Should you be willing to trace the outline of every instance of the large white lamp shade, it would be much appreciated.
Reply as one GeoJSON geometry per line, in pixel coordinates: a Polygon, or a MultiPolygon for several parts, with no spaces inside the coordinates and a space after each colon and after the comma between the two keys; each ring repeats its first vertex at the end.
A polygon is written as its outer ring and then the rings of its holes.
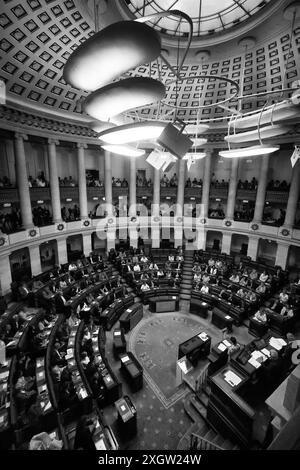
{"type": "Polygon", "coordinates": [[[161,42],[159,34],[152,28],[145,24],[132,21],[121,21],[110,25],[88,39],[75,50],[68,59],[64,68],[63,75],[66,82],[75,88],[89,91],[93,91],[111,82],[118,77],[129,70],[135,68],[140,65],[150,62],[157,58],[160,53],[161,47],[161,42]]]}

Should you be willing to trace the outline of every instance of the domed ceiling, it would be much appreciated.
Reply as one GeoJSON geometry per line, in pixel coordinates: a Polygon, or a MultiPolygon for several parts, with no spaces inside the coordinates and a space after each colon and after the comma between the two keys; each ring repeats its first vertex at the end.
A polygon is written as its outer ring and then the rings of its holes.
{"type": "MultiPolygon", "coordinates": [[[[94,34],[95,22],[92,12],[93,0],[83,0],[0,0],[0,27],[1,31],[0,48],[0,79],[5,83],[7,104],[21,108],[25,105],[30,108],[32,113],[41,112],[58,117],[63,117],[85,123],[90,122],[91,118],[82,114],[82,102],[88,94],[66,84],[62,76],[63,67],[71,53],[83,42],[94,34]]],[[[199,110],[199,102],[206,106],[231,94],[232,86],[213,77],[221,75],[239,83],[244,79],[243,93],[249,94],[271,90],[280,90],[284,79],[286,86],[290,86],[300,75],[299,51],[300,47],[300,23],[295,24],[294,34],[290,42],[289,22],[282,23],[282,14],[278,12],[275,32],[270,31],[268,27],[261,26],[262,36],[248,52],[238,47],[236,39],[234,49],[230,46],[213,53],[204,63],[195,49],[184,65],[181,74],[184,79],[176,84],[168,83],[173,77],[167,65],[154,63],[139,67],[124,76],[148,76],[161,79],[166,86],[167,95],[166,100],[180,104],[178,117],[187,121],[216,118],[220,119],[228,113],[219,107],[209,107],[199,110]],[[211,75],[209,79],[192,78],[198,74],[211,75]]],[[[252,17],[278,2],[282,5],[286,5],[285,0],[277,0],[261,2],[255,0],[235,1],[186,0],[182,1],[158,1],[118,0],[111,2],[102,1],[99,16],[100,28],[125,18],[117,7],[122,3],[132,17],[151,13],[154,9],[171,8],[182,9],[193,16],[195,35],[207,35],[209,30],[230,30],[235,19],[244,24],[252,17]],[[203,11],[200,15],[199,5],[203,11]]],[[[174,36],[176,29],[174,20],[170,18],[153,26],[159,28],[165,27],[174,36]]],[[[243,103],[243,110],[250,111],[263,105],[264,100],[256,99],[243,103]]],[[[147,119],[156,117],[156,109],[148,107],[139,111],[140,116],[147,119]]],[[[181,22],[180,32],[185,33],[183,22],[181,22]]],[[[237,102],[232,102],[231,107],[237,107],[237,102]]]]}
{"type": "MultiPolygon", "coordinates": [[[[211,34],[217,34],[244,22],[263,9],[271,0],[262,1],[258,0],[164,0],[123,0],[132,14],[136,17],[151,15],[166,10],[177,9],[189,15],[193,23],[193,35],[196,37],[211,34]]],[[[173,36],[186,35],[189,29],[186,22],[179,23],[178,18],[170,16],[166,18],[156,19],[149,22],[154,28],[167,35],[173,36]]]]}

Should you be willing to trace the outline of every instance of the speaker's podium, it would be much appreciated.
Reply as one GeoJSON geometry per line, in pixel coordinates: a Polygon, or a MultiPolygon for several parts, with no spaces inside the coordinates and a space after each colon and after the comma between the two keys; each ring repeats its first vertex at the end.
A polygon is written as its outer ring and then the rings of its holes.
{"type": "Polygon", "coordinates": [[[176,387],[180,386],[185,380],[187,374],[193,370],[193,367],[190,361],[185,356],[176,361],[176,387]]]}

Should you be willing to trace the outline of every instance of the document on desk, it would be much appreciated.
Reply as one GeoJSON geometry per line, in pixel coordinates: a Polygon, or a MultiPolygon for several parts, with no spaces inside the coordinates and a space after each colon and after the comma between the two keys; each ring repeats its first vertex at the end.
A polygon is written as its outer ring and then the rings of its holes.
{"type": "Polygon", "coordinates": [[[218,349],[223,352],[224,351],[228,348],[227,347],[224,343],[220,343],[218,346],[218,349]]]}
{"type": "Polygon", "coordinates": [[[271,346],[278,351],[280,351],[285,344],[286,346],[286,342],[280,338],[276,338],[272,337],[271,338],[269,341],[270,346],[271,346]]]}
{"type": "Polygon", "coordinates": [[[252,352],[251,356],[254,360],[259,361],[265,362],[267,360],[267,356],[262,353],[261,351],[256,350],[252,352]]]}
{"type": "Polygon", "coordinates": [[[128,356],[125,356],[121,357],[121,362],[125,363],[129,361],[130,361],[130,358],[128,356]]]}
{"type": "Polygon", "coordinates": [[[198,336],[201,340],[205,342],[206,341],[208,340],[208,336],[205,332],[201,332],[203,333],[198,334],[198,336]]]}
{"type": "Polygon", "coordinates": [[[242,380],[239,376],[232,371],[228,370],[224,375],[224,378],[226,382],[230,384],[232,386],[237,386],[242,380]]]}
{"type": "Polygon", "coordinates": [[[265,356],[270,357],[270,351],[267,349],[265,348],[260,351],[265,355],[265,356]]]}
{"type": "Polygon", "coordinates": [[[102,438],[96,442],[95,445],[97,450],[107,450],[106,446],[105,445],[104,441],[102,438]]]}
{"type": "Polygon", "coordinates": [[[116,331],[115,333],[114,331],[114,336],[120,336],[121,334],[121,332],[116,331]]]}
{"type": "Polygon", "coordinates": [[[250,364],[257,369],[261,366],[261,363],[256,360],[252,355],[251,357],[248,361],[249,365],[250,364]]]}
{"type": "Polygon", "coordinates": [[[228,340],[224,339],[226,340],[223,340],[223,344],[224,343],[226,347],[230,347],[231,345],[231,344],[228,340]]]}

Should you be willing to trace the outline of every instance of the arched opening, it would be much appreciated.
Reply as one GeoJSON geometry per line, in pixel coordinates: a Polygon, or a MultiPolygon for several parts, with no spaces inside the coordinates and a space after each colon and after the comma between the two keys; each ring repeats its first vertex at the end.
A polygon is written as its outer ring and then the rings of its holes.
{"type": "Polygon", "coordinates": [[[209,251],[214,251],[221,252],[223,234],[221,233],[223,232],[207,230],[206,245],[206,250],[209,251]]]}
{"type": "Polygon", "coordinates": [[[277,242],[271,240],[265,239],[260,238],[258,246],[258,249],[257,260],[265,264],[270,266],[274,266],[275,265],[277,249],[277,242]]]}
{"type": "Polygon", "coordinates": [[[27,247],[22,249],[13,251],[9,256],[11,271],[12,282],[21,282],[19,281],[30,279],[32,274],[29,249],[27,247]]]}
{"type": "Polygon", "coordinates": [[[52,268],[57,264],[58,264],[57,241],[55,240],[51,240],[49,241],[41,244],[39,248],[40,250],[40,256],[42,272],[47,271],[47,270],[52,268]]]}
{"type": "Polygon", "coordinates": [[[231,255],[239,254],[245,256],[247,256],[248,247],[249,237],[245,235],[235,234],[232,235],[231,243],[231,247],[230,251],[231,255]]]}
{"type": "Polygon", "coordinates": [[[83,255],[83,243],[82,236],[83,235],[79,234],[77,235],[69,236],[67,239],[67,250],[68,262],[70,262],[79,258],[83,255]]]}

